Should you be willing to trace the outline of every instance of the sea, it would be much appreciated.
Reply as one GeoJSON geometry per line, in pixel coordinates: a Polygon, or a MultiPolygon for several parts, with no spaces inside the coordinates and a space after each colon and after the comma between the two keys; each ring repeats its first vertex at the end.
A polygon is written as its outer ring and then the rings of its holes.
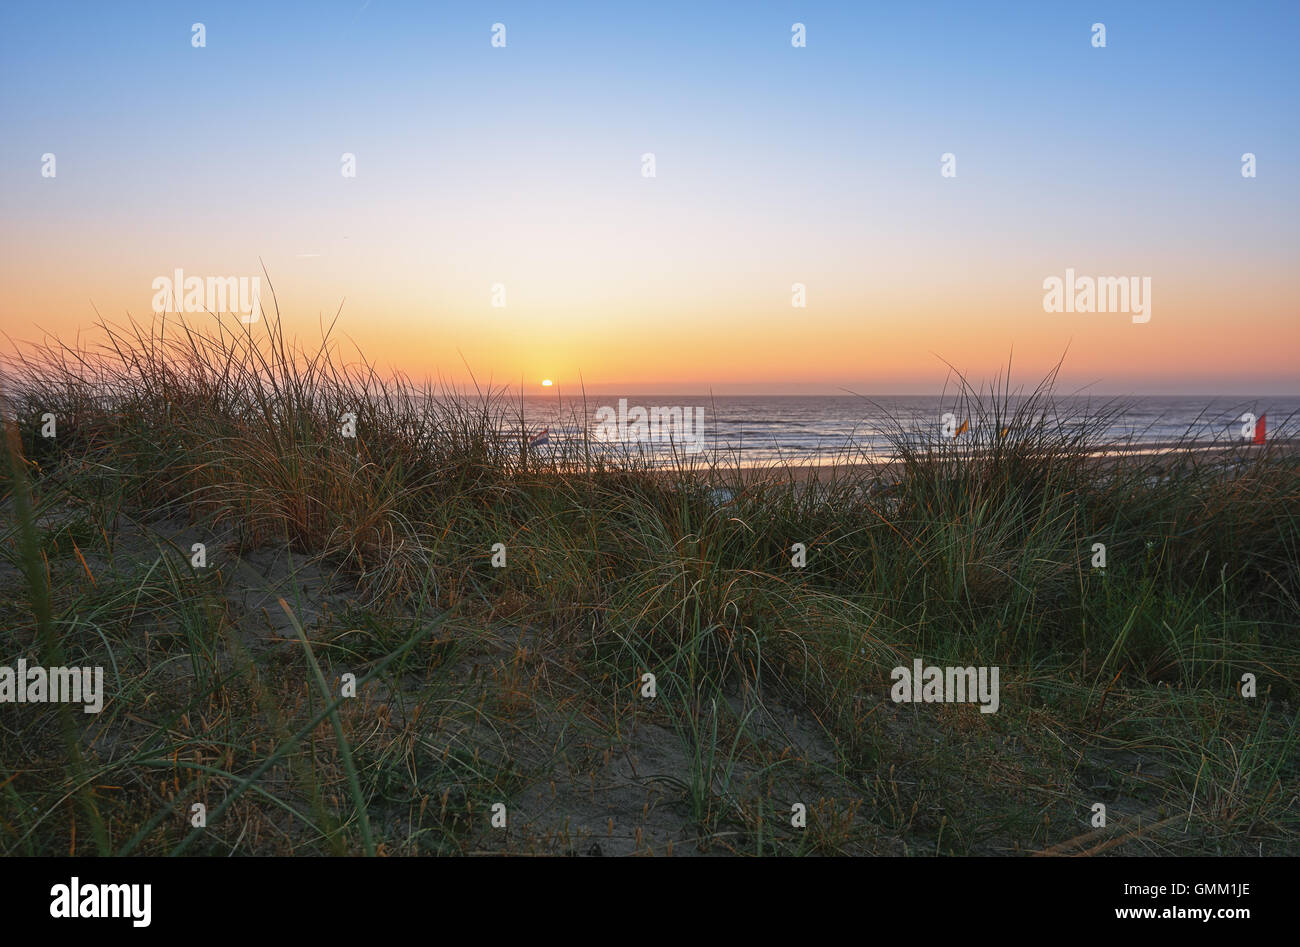
{"type": "MultiPolygon", "coordinates": [[[[894,455],[896,438],[962,437],[981,423],[981,411],[954,396],[752,395],[735,396],[589,395],[584,399],[555,395],[524,397],[522,416],[528,438],[541,453],[597,450],[613,454],[635,454],[653,464],[668,464],[684,454],[726,458],[743,466],[775,463],[816,464],[885,460],[894,455]]],[[[1249,434],[1262,416],[1266,438],[1293,437],[1300,414],[1300,396],[1220,397],[1200,396],[1057,396],[1047,414],[1053,425],[1070,432],[1087,425],[1094,444],[1156,449],[1180,442],[1209,446],[1252,442],[1249,434]]],[[[1021,399],[1011,395],[1000,417],[1012,415],[1021,399]]],[[[983,423],[994,423],[986,412],[983,423]]]]}

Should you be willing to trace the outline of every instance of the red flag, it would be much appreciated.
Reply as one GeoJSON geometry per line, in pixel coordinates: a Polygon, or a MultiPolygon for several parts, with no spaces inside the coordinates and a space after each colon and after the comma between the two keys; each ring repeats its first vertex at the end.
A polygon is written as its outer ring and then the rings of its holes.
{"type": "Polygon", "coordinates": [[[1261,445],[1265,444],[1266,426],[1266,414],[1262,414],[1256,423],[1255,427],[1253,443],[1257,445],[1261,445]]]}

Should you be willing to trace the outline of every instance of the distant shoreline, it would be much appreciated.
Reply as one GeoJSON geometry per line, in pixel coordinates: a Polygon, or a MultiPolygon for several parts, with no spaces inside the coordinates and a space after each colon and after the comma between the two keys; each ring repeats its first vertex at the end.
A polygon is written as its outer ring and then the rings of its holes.
{"type": "MultiPolygon", "coordinates": [[[[833,457],[761,462],[738,462],[734,456],[708,457],[703,454],[682,454],[680,464],[671,461],[655,466],[638,466],[633,462],[624,468],[614,465],[611,469],[622,469],[668,478],[683,473],[715,482],[737,477],[747,481],[792,480],[796,482],[837,477],[856,477],[869,472],[895,481],[903,468],[903,459],[896,454],[874,458],[864,452],[852,457],[833,457]]],[[[1278,457],[1300,457],[1300,438],[1284,438],[1258,445],[1248,442],[1238,444],[1214,443],[1203,444],[1169,441],[1097,447],[1086,456],[1099,465],[1111,460],[1124,464],[1149,462],[1153,473],[1164,473],[1167,460],[1185,457],[1204,463],[1248,463],[1266,455],[1278,457]]],[[[942,460],[973,460],[980,456],[977,449],[942,454],[942,460]]],[[[582,476],[593,471],[577,466],[571,469],[555,471],[554,475],[582,476]]]]}
{"type": "MultiPolygon", "coordinates": [[[[1300,457],[1300,438],[1288,438],[1257,445],[1250,443],[1236,445],[1220,444],[1201,445],[1173,442],[1127,445],[1100,448],[1090,453],[1090,457],[1098,463],[1113,459],[1122,462],[1152,461],[1153,472],[1162,473],[1165,468],[1160,461],[1183,456],[1194,456],[1200,461],[1219,462],[1238,460],[1251,461],[1266,454],[1287,457],[1300,457]]],[[[797,482],[819,479],[823,473],[834,476],[851,476],[873,471],[879,474],[901,471],[902,461],[897,456],[875,460],[863,459],[796,462],[775,461],[767,464],[719,465],[712,467],[701,465],[699,473],[719,475],[737,474],[748,481],[779,479],[791,479],[797,482]]],[[[675,472],[673,468],[666,468],[665,473],[675,472]]],[[[975,455],[954,455],[971,458],[975,455]]]]}

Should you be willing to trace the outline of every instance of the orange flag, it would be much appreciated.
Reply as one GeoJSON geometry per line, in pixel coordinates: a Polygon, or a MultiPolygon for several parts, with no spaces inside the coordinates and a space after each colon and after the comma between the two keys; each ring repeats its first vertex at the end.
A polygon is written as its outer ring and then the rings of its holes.
{"type": "Polygon", "coordinates": [[[964,433],[968,430],[969,426],[969,419],[968,419],[962,423],[962,424],[957,430],[954,435],[954,439],[964,433]]]}
{"type": "Polygon", "coordinates": [[[1259,418],[1255,426],[1253,443],[1257,445],[1261,445],[1265,444],[1266,428],[1266,414],[1262,414],[1259,418]]]}

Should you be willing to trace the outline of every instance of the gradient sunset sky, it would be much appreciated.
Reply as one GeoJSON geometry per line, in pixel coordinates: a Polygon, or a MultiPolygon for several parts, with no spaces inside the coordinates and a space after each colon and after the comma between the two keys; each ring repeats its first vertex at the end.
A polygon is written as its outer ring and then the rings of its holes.
{"type": "Polygon", "coordinates": [[[0,328],[16,342],[85,332],[96,319],[150,318],[155,277],[269,274],[290,329],[309,340],[342,303],[339,328],[381,367],[463,382],[466,362],[480,379],[531,387],[550,377],[565,390],[652,392],[938,393],[949,362],[979,379],[993,374],[1014,348],[1016,378],[1029,383],[1067,350],[1065,384],[1107,393],[1300,394],[1300,133],[1300,3],[823,3],[355,3],[4,3],[0,17],[0,328]],[[1151,277],[1152,319],[1141,325],[1122,314],[1044,313],[1042,281],[1070,267],[1081,275],[1151,277]],[[790,306],[794,282],[807,285],[807,309],[790,306]],[[1258,177],[1241,176],[1242,153],[1257,155],[1258,177]],[[807,48],[790,45],[794,22],[806,24],[807,48]],[[1092,47],[1092,23],[1105,23],[1107,48],[1092,47]],[[956,155],[956,178],[940,176],[942,154],[956,155]],[[356,155],[356,178],[340,174],[342,153],[356,155]],[[641,155],[655,153],[656,178],[642,177],[641,155]],[[495,22],[506,24],[507,47],[490,45],[495,22]],[[42,177],[42,154],[56,155],[57,177],[42,177]],[[206,26],[206,48],[190,45],[194,22],[206,26]],[[491,307],[495,283],[506,286],[506,308],[491,307]]]}

